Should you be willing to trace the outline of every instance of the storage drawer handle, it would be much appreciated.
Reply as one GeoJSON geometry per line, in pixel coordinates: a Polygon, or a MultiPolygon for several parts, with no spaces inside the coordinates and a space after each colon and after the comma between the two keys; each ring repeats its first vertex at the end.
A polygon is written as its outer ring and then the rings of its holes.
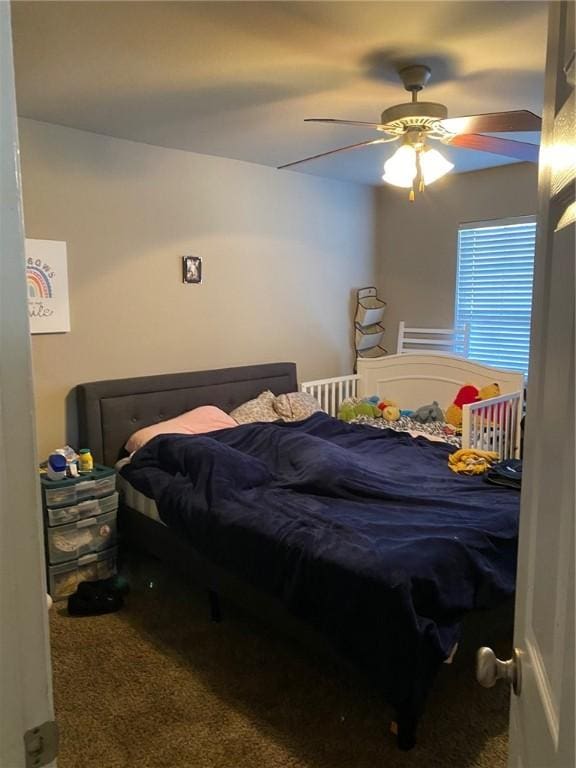
{"type": "Polygon", "coordinates": [[[83,509],[83,510],[90,507],[97,508],[98,504],[97,500],[87,500],[80,502],[75,506],[79,509],[83,509]]]}
{"type": "Polygon", "coordinates": [[[96,525],[98,521],[93,517],[89,517],[91,518],[86,518],[77,522],[76,525],[77,528],[80,529],[96,525]]]}

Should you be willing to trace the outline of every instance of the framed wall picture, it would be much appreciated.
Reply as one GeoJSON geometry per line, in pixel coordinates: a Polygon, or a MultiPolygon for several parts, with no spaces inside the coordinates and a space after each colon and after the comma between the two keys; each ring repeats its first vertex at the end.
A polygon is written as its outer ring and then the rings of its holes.
{"type": "Polygon", "coordinates": [[[182,259],[182,265],[183,283],[188,284],[198,284],[202,282],[202,261],[201,257],[193,256],[184,256],[182,259]]]}
{"type": "Polygon", "coordinates": [[[43,334],[69,332],[70,328],[66,242],[60,241],[32,239],[26,238],[25,247],[28,306],[30,329],[31,334],[43,334]]]}

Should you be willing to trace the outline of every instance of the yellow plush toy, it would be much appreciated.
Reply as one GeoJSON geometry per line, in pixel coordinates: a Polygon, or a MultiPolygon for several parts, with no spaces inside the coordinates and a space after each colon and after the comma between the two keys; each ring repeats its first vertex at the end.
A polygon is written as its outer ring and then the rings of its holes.
{"type": "Polygon", "coordinates": [[[455,427],[460,428],[462,424],[462,409],[463,405],[472,403],[478,401],[479,391],[474,385],[464,385],[458,392],[452,404],[446,409],[445,416],[445,421],[455,427]]]}
{"type": "Polygon", "coordinates": [[[498,383],[492,383],[479,389],[472,385],[465,385],[459,390],[453,403],[446,409],[445,416],[446,422],[460,429],[462,425],[463,405],[485,400],[500,395],[500,389],[498,383]]]}
{"type": "Polygon", "coordinates": [[[498,383],[493,383],[483,387],[479,390],[478,397],[481,400],[489,399],[500,395],[500,388],[498,383]]]}
{"type": "MultiPolygon", "coordinates": [[[[484,417],[489,420],[492,425],[499,422],[502,415],[504,415],[504,408],[500,405],[493,405],[486,408],[484,413],[484,417]]],[[[491,384],[487,385],[479,390],[479,400],[487,400],[491,398],[497,397],[501,394],[499,385],[496,382],[491,384]]]]}
{"type": "Polygon", "coordinates": [[[390,422],[393,421],[397,421],[400,417],[400,411],[398,407],[394,405],[387,405],[382,411],[382,416],[385,420],[390,422]]]}

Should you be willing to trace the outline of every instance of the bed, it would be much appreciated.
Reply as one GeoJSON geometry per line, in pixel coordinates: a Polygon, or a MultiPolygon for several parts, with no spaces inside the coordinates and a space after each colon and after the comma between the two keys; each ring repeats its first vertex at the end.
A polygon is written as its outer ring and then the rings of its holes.
{"type": "MultiPolygon", "coordinates": [[[[155,499],[160,519],[142,513],[135,502],[121,506],[120,521],[126,542],[157,557],[208,588],[214,613],[218,613],[218,595],[227,595],[308,643],[323,644],[365,671],[395,709],[400,747],[411,748],[432,680],[457,643],[460,621],[469,610],[494,606],[511,595],[514,588],[519,493],[485,484],[480,478],[458,477],[446,468],[451,447],[402,434],[345,424],[321,412],[299,423],[248,424],[203,436],[160,435],[138,451],[122,474],[142,494],[155,499]]],[[[207,403],[228,411],[268,388],[277,395],[297,390],[296,368],[291,362],[91,383],[76,388],[81,444],[90,446],[97,461],[113,466],[122,455],[125,441],[137,429],[207,403]]]]}
{"type": "Polygon", "coordinates": [[[451,403],[458,389],[468,383],[479,387],[496,382],[500,390],[499,396],[463,406],[461,447],[495,451],[501,459],[518,458],[520,453],[523,406],[524,378],[522,373],[490,367],[465,358],[447,354],[412,352],[408,354],[389,355],[377,358],[358,358],[356,365],[357,373],[302,383],[302,389],[316,397],[330,415],[336,416],[342,401],[353,396],[361,398],[375,395],[395,401],[402,409],[414,409],[435,399],[443,410],[451,403]]]}

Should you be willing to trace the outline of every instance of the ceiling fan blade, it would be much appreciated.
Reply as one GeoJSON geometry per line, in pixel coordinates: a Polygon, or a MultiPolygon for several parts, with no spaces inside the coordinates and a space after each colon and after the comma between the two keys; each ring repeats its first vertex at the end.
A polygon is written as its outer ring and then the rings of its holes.
{"type": "Polygon", "coordinates": [[[355,121],[345,120],[326,118],[307,118],[303,120],[306,122],[311,122],[328,123],[344,125],[367,126],[377,128],[381,127],[381,123],[366,122],[360,121],[355,121]]]}
{"type": "Polygon", "coordinates": [[[342,152],[362,147],[383,143],[387,143],[388,139],[380,139],[370,140],[342,147],[321,153],[279,166],[278,169],[283,169],[316,159],[342,152]]]}
{"type": "Polygon", "coordinates": [[[458,134],[466,133],[507,132],[540,131],[542,122],[539,116],[529,111],[523,110],[492,113],[444,119],[440,123],[446,130],[458,134]]]}
{"type": "Polygon", "coordinates": [[[452,137],[449,141],[449,145],[463,148],[477,150],[507,156],[534,163],[538,163],[539,145],[488,136],[472,134],[464,134],[452,137]]]}

